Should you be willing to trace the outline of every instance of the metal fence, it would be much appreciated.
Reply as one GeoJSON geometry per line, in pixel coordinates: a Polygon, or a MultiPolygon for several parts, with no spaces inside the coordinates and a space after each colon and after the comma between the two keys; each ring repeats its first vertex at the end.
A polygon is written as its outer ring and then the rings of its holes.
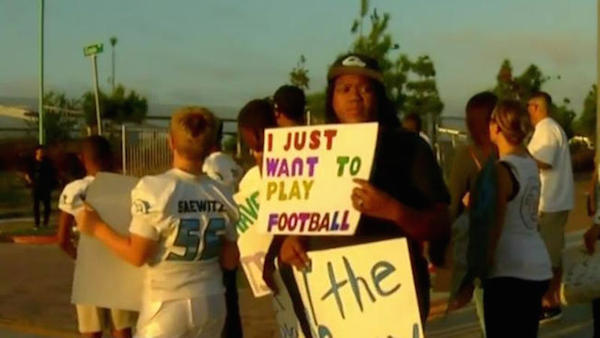
{"type": "Polygon", "coordinates": [[[124,174],[139,177],[146,175],[158,174],[165,171],[171,167],[172,156],[167,142],[168,128],[152,127],[131,127],[123,125],[121,129],[122,142],[122,166],[124,174]]]}

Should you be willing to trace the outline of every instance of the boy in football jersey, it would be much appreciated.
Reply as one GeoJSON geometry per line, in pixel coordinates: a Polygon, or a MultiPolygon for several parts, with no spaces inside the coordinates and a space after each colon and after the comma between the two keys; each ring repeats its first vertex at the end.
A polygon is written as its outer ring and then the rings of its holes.
{"type": "MultiPolygon", "coordinates": [[[[237,191],[239,181],[243,173],[242,169],[229,154],[222,151],[221,145],[223,134],[223,123],[219,120],[216,142],[209,155],[204,161],[202,170],[206,175],[222,184],[233,193],[237,191]]],[[[237,287],[237,268],[232,270],[223,269],[223,282],[226,289],[225,294],[226,306],[227,314],[221,338],[243,338],[243,332],[239,308],[239,299],[237,287]]]]}
{"type": "Polygon", "coordinates": [[[186,107],[179,110],[172,116],[168,141],[173,153],[173,169],[159,175],[143,177],[132,191],[132,219],[127,237],[117,233],[101,220],[96,212],[87,208],[76,216],[84,222],[77,223],[80,230],[97,238],[123,259],[137,266],[148,264],[136,337],[218,337],[221,333],[226,314],[221,268],[232,269],[237,265],[240,255],[236,245],[237,235],[234,226],[238,216],[236,206],[227,190],[218,183],[201,173],[203,161],[215,143],[217,130],[217,120],[211,112],[202,107],[186,107]]]}
{"type": "MultiPolygon", "coordinates": [[[[99,171],[111,171],[113,160],[109,142],[101,136],[95,135],[84,139],[81,145],[80,157],[84,165],[87,176],[81,179],[76,180],[66,185],[59,199],[59,208],[61,212],[59,219],[58,240],[60,248],[72,258],[77,260],[75,264],[94,264],[93,261],[83,261],[77,258],[77,250],[72,238],[72,229],[74,225],[74,215],[82,208],[87,188],[99,171]]],[[[135,312],[125,310],[101,308],[93,305],[76,304],[79,332],[85,337],[101,337],[103,329],[112,329],[112,337],[131,337],[131,329],[135,323],[137,316],[135,312]]],[[[90,290],[94,288],[93,284],[89,286],[90,290]]]]}

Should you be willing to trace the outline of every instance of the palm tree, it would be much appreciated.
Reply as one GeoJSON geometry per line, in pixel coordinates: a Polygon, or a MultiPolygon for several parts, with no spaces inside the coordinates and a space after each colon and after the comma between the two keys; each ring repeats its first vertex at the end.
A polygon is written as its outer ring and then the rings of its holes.
{"type": "Polygon", "coordinates": [[[114,48],[118,41],[118,39],[114,36],[110,38],[110,42],[112,49],[112,76],[111,78],[112,90],[114,93],[115,87],[115,48],[114,48]]]}

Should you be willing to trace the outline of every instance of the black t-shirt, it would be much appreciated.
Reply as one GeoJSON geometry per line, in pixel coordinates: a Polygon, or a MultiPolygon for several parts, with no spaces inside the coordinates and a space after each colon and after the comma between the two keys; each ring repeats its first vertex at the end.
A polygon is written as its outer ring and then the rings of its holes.
{"type": "Polygon", "coordinates": [[[40,190],[49,191],[55,188],[57,181],[56,175],[56,171],[50,160],[44,159],[41,161],[34,160],[31,166],[29,174],[32,181],[32,186],[34,190],[40,190]]]}
{"type": "MultiPolygon", "coordinates": [[[[429,145],[415,133],[409,132],[400,128],[390,129],[385,129],[380,126],[372,172],[369,182],[375,187],[389,194],[403,204],[418,210],[428,208],[439,203],[449,204],[450,199],[449,194],[443,179],[441,170],[429,145]]],[[[308,238],[308,250],[319,250],[370,242],[394,238],[407,237],[418,292],[428,292],[429,281],[427,265],[420,242],[409,237],[405,234],[402,228],[391,222],[362,215],[355,236],[316,236],[308,238]]]]}

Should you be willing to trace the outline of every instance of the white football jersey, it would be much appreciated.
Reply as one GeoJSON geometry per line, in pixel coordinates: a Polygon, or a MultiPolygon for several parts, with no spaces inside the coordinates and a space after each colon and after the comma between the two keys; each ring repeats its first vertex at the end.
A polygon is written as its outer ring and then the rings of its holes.
{"type": "Polygon", "coordinates": [[[73,181],[65,186],[60,196],[58,205],[59,209],[65,212],[74,216],[79,210],[83,205],[84,200],[85,202],[85,197],[88,186],[92,183],[95,178],[94,176],[87,176],[83,178],[73,181]]]}
{"type": "Polygon", "coordinates": [[[143,177],[132,191],[132,219],[129,232],[158,242],[158,249],[149,260],[145,288],[145,297],[152,301],[161,301],[199,297],[224,292],[219,258],[222,236],[231,241],[237,241],[235,226],[238,218],[237,207],[228,190],[217,182],[204,175],[196,176],[178,169],[172,169],[160,175],[143,177]]]}
{"type": "Polygon", "coordinates": [[[220,182],[231,189],[233,191],[237,191],[237,185],[243,173],[242,169],[234,160],[230,155],[222,152],[215,152],[208,156],[203,163],[203,171],[211,178],[220,182]]]}

